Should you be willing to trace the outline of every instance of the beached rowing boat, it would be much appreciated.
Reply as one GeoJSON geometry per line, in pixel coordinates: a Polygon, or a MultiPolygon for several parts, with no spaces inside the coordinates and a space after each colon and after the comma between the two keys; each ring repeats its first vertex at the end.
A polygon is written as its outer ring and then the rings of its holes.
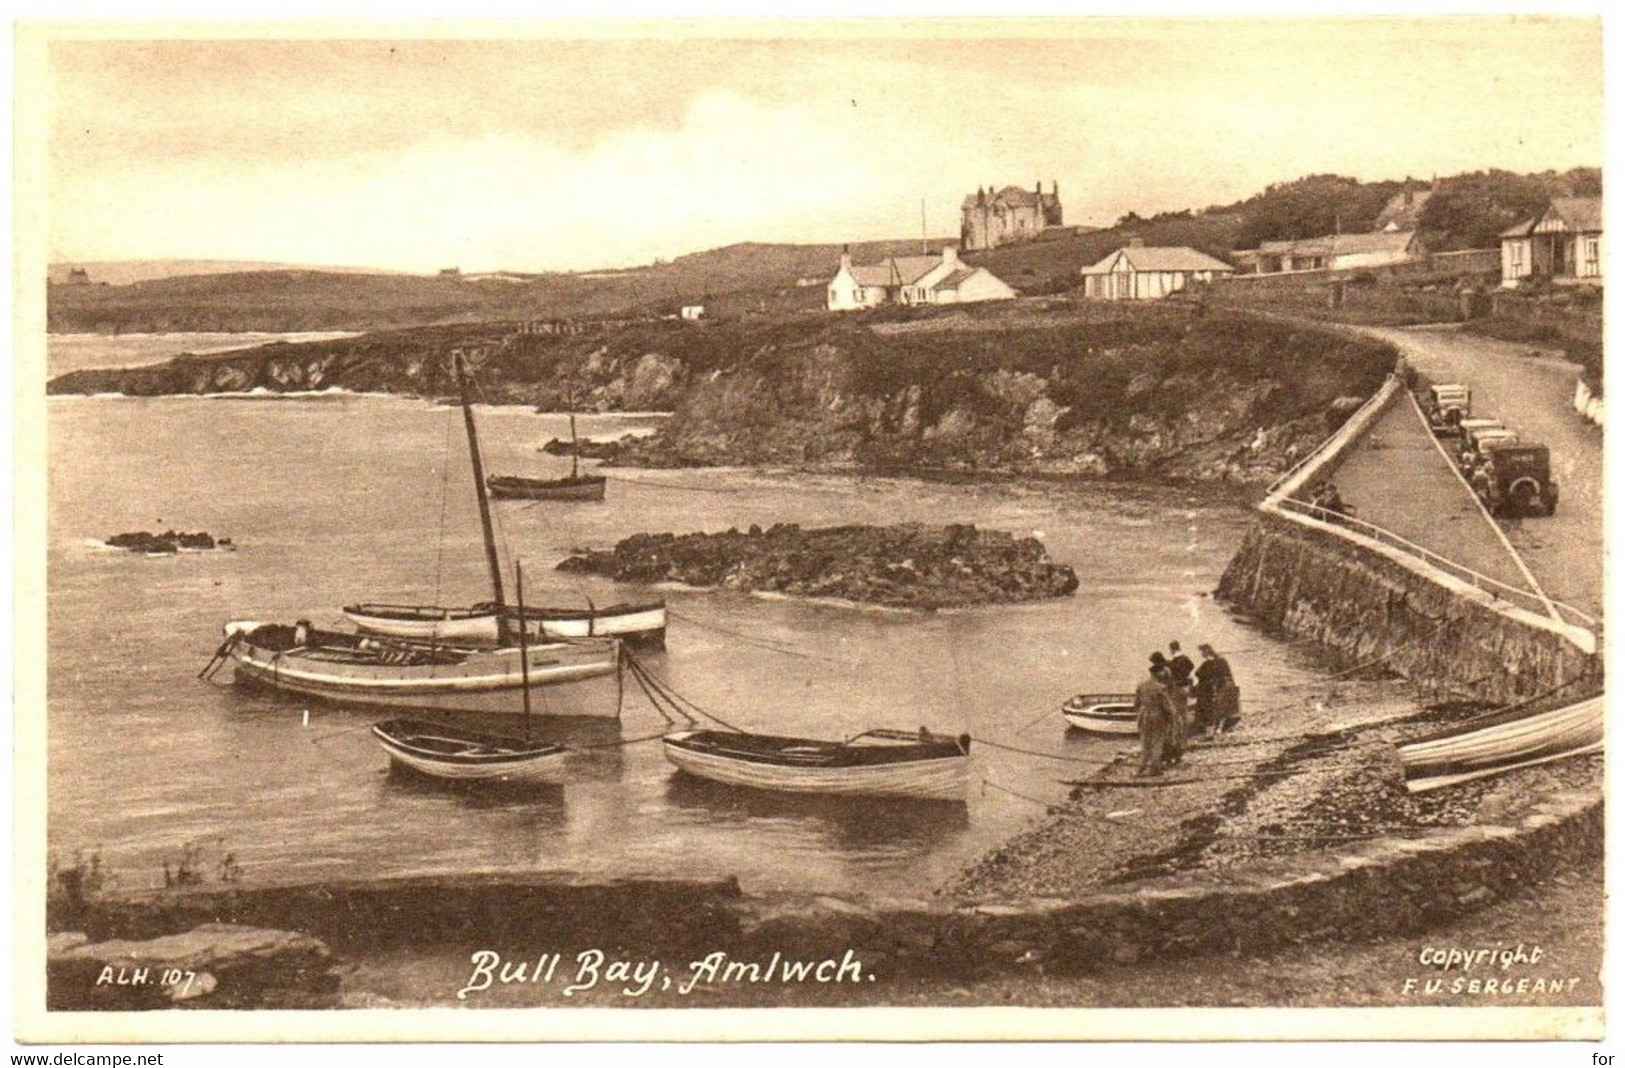
{"type": "Polygon", "coordinates": [[[1601,695],[1569,705],[1534,714],[1518,709],[1477,717],[1399,746],[1408,791],[1422,792],[1522,767],[1601,751],[1603,743],[1604,699],[1601,695]]]}
{"type": "Polygon", "coordinates": [[[1062,707],[1062,714],[1070,727],[1093,733],[1121,736],[1133,736],[1138,734],[1138,721],[1134,709],[1135,701],[1134,694],[1081,694],[1067,700],[1062,707]]]}
{"type": "Polygon", "coordinates": [[[711,730],[684,730],[664,736],[666,758],[686,773],[730,785],[768,790],[839,795],[877,795],[965,801],[967,791],[970,736],[954,738],[895,730],[873,730],[842,741],[834,741],[711,730]]]}

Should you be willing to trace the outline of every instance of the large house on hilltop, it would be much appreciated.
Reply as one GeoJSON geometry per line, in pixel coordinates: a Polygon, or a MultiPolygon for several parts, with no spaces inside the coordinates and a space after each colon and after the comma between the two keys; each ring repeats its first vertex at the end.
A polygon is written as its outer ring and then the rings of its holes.
{"type": "Polygon", "coordinates": [[[971,266],[959,260],[956,248],[945,247],[941,256],[890,257],[876,264],[853,266],[849,253],[842,253],[839,269],[827,288],[827,309],[837,311],[874,307],[883,303],[926,304],[968,303],[1012,299],[1017,295],[1013,289],[984,268],[971,266]]]}
{"type": "Polygon", "coordinates": [[[1380,230],[1368,233],[1338,234],[1294,240],[1262,242],[1256,250],[1238,250],[1234,255],[1252,273],[1267,274],[1298,271],[1352,269],[1404,262],[1425,255],[1426,251],[1414,230],[1380,230]]]}
{"type": "Polygon", "coordinates": [[[1211,282],[1214,278],[1231,274],[1235,270],[1230,265],[1188,247],[1147,247],[1137,242],[1113,252],[1097,263],[1082,270],[1086,297],[1113,300],[1139,300],[1163,298],[1193,283],[1211,282]]]}
{"type": "Polygon", "coordinates": [[[994,193],[991,187],[979,188],[974,195],[967,195],[962,204],[961,246],[968,251],[991,249],[1004,244],[1035,239],[1047,228],[1063,226],[1063,211],[1058,196],[1058,183],[1052,181],[1052,193],[1044,195],[1040,181],[1032,192],[1012,185],[994,193]]]}
{"type": "Polygon", "coordinates": [[[1602,218],[1600,197],[1556,197],[1537,215],[1501,233],[1502,286],[1515,287],[1527,279],[1539,277],[1561,282],[1602,284],[1602,218]]]}

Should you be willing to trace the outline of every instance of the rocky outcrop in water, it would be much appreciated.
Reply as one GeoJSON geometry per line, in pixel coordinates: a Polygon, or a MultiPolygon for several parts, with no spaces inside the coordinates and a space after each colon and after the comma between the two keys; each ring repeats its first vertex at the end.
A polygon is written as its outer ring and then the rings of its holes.
{"type": "Polygon", "coordinates": [[[827,598],[894,607],[926,609],[1026,601],[1071,595],[1079,584],[1072,567],[1052,562],[1040,541],[967,525],[931,527],[920,524],[803,529],[797,524],[782,524],[764,530],[754,526],[747,532],[636,535],[621,541],[612,551],[582,552],[558,564],[562,571],[594,574],[637,583],[677,582],[693,586],[827,598]]]}
{"type": "Polygon", "coordinates": [[[638,440],[640,435],[629,433],[613,440],[601,440],[579,439],[574,443],[558,438],[552,438],[540,447],[540,451],[549,455],[568,457],[573,453],[580,458],[602,460],[613,462],[617,460],[622,452],[638,440]]]}
{"type": "Polygon", "coordinates": [[[183,549],[192,550],[235,549],[231,538],[215,538],[207,532],[190,533],[168,530],[160,534],[145,531],[120,533],[109,537],[105,542],[110,546],[138,553],[159,554],[175,553],[183,549]]]}

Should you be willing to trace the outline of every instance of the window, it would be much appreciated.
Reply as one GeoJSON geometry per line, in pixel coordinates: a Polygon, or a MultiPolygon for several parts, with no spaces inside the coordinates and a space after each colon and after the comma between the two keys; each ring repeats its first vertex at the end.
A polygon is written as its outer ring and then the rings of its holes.
{"type": "Polygon", "coordinates": [[[838,301],[838,294],[836,288],[831,288],[828,293],[828,298],[831,303],[838,301]]]}
{"type": "Polygon", "coordinates": [[[1600,275],[1599,239],[1595,237],[1586,237],[1583,242],[1583,260],[1581,272],[1583,276],[1592,277],[1600,275]]]}

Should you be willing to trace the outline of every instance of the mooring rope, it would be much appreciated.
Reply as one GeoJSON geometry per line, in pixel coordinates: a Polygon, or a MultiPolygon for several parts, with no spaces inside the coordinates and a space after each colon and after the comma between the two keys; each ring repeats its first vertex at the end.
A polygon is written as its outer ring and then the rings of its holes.
{"type": "Polygon", "coordinates": [[[830,662],[842,662],[835,658],[789,647],[787,643],[782,643],[767,639],[760,639],[714,623],[708,623],[667,607],[667,615],[704,630],[713,631],[735,639],[743,643],[788,656],[804,659],[815,659],[830,662]]]}

